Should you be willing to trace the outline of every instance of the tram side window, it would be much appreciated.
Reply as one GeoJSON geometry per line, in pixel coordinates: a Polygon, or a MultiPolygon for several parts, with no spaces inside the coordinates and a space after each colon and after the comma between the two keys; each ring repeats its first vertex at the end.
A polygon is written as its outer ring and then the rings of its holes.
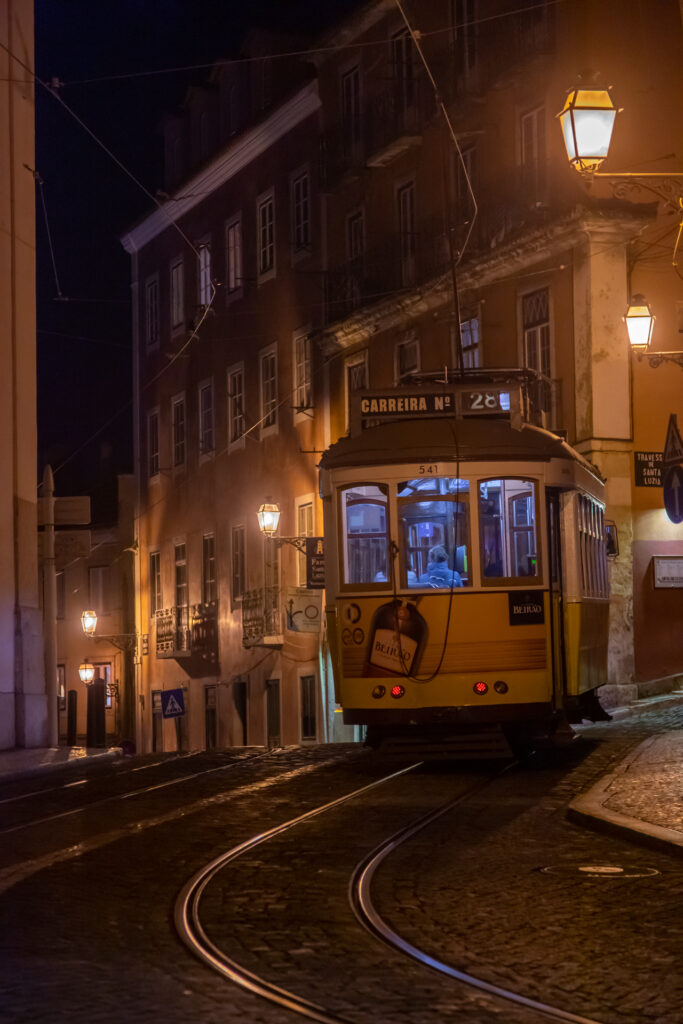
{"type": "Polygon", "coordinates": [[[346,584],[368,584],[386,582],[388,578],[388,499],[386,489],[374,485],[352,485],[341,490],[341,511],[343,546],[343,579],[346,584]]]}
{"type": "Polygon", "coordinates": [[[536,486],[533,481],[518,479],[496,479],[479,482],[479,525],[482,578],[487,579],[508,579],[539,576],[536,513],[536,486]]]}
{"type": "Polygon", "coordinates": [[[402,547],[402,586],[446,589],[471,585],[470,560],[469,481],[460,479],[443,477],[423,477],[398,483],[398,502],[402,547]]]}
{"type": "Polygon", "coordinates": [[[578,504],[578,523],[582,594],[591,597],[607,597],[609,592],[603,507],[589,497],[581,494],[577,496],[578,504]]]}

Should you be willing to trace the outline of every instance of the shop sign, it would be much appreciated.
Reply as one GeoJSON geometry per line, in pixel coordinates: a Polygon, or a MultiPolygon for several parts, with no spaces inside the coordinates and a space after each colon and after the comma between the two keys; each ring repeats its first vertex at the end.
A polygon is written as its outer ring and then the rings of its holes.
{"type": "Polygon", "coordinates": [[[322,589],[325,585],[325,575],[324,542],[322,537],[307,537],[305,541],[306,573],[306,584],[308,589],[322,589]]]}
{"type": "Polygon", "coordinates": [[[286,624],[288,630],[296,632],[319,633],[321,627],[322,595],[320,591],[306,588],[291,587],[287,588],[286,613],[286,624]]]}
{"type": "Polygon", "coordinates": [[[662,468],[663,456],[662,452],[650,452],[634,451],[635,486],[644,487],[662,487],[662,468]]]}

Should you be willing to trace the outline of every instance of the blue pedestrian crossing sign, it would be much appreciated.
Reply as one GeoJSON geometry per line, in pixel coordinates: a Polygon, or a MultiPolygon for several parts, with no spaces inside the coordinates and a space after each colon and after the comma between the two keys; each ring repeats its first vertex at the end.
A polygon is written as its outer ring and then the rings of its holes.
{"type": "Polygon", "coordinates": [[[162,691],[161,697],[162,711],[163,718],[174,718],[179,717],[185,714],[184,695],[182,688],[178,688],[170,690],[162,691]]]}

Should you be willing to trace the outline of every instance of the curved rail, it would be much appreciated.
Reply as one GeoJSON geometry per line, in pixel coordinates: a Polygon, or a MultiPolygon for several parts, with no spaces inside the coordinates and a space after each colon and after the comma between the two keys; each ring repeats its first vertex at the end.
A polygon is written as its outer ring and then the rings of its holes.
{"type": "Polygon", "coordinates": [[[419,766],[420,762],[384,777],[255,836],[227,851],[206,865],[189,880],[180,892],[175,905],[174,920],[179,936],[195,955],[213,969],[243,989],[322,1024],[350,1024],[347,1019],[330,1013],[323,1007],[266,981],[240,965],[217,947],[206,935],[199,918],[199,904],[204,890],[210,881],[221,869],[247,851],[296,826],[410,771],[419,766]]]}
{"type": "MultiPolygon", "coordinates": [[[[478,990],[543,1014],[546,1018],[571,1024],[602,1024],[599,1021],[569,1012],[485,981],[443,962],[414,946],[392,929],[377,912],[371,899],[370,890],[374,873],[382,862],[394,849],[477,791],[471,790],[429,813],[393,835],[373,851],[357,866],[349,886],[349,901],[358,920],[373,935],[394,949],[398,949],[420,963],[478,990]]],[[[478,789],[489,783],[482,783],[478,789]]]]}

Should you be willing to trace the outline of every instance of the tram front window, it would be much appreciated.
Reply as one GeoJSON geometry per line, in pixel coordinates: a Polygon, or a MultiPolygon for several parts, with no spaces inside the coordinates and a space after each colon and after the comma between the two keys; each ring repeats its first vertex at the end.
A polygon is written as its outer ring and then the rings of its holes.
{"type": "Polygon", "coordinates": [[[479,482],[479,524],[482,577],[489,580],[539,576],[536,518],[536,486],[533,481],[518,479],[497,479],[479,482]]]}
{"type": "Polygon", "coordinates": [[[398,508],[403,549],[401,562],[403,586],[430,589],[447,589],[471,585],[469,558],[470,531],[469,526],[469,482],[463,479],[430,476],[402,482],[398,485],[398,508]]]}
{"type": "Polygon", "coordinates": [[[386,489],[375,485],[354,485],[341,490],[341,512],[343,539],[344,584],[368,584],[386,582],[388,578],[388,501],[386,489]]]}

